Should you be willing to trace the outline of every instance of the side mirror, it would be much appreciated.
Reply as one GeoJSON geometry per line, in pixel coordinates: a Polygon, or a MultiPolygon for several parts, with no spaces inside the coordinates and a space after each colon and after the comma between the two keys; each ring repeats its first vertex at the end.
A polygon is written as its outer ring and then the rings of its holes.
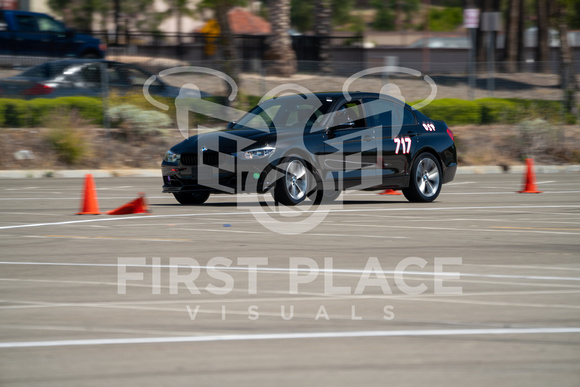
{"type": "Polygon", "coordinates": [[[237,121],[232,121],[227,124],[227,129],[231,129],[235,126],[236,122],[237,121]]]}
{"type": "Polygon", "coordinates": [[[65,36],[67,39],[71,39],[75,37],[76,32],[75,30],[71,28],[67,28],[65,32],[65,36]]]}

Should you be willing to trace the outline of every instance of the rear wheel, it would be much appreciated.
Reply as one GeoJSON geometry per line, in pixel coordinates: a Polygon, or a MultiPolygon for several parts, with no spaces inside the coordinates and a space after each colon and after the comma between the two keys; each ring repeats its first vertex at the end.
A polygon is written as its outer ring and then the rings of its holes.
{"type": "Polygon", "coordinates": [[[188,192],[184,193],[173,193],[174,197],[180,204],[185,205],[196,205],[203,204],[209,198],[210,194],[209,192],[188,192]]]}
{"type": "Polygon", "coordinates": [[[429,153],[423,153],[416,158],[411,169],[411,176],[408,188],[402,189],[403,193],[408,200],[412,202],[432,202],[437,198],[441,190],[442,184],[442,170],[440,164],[436,158],[429,153]]]}
{"type": "Polygon", "coordinates": [[[83,59],[100,59],[101,57],[97,53],[93,52],[86,52],[88,53],[84,53],[81,57],[83,59]]]}

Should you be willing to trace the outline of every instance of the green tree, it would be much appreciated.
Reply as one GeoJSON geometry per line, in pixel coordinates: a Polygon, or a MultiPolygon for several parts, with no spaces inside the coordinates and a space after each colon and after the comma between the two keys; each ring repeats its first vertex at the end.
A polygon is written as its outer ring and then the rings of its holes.
{"type": "Polygon", "coordinates": [[[453,31],[458,28],[462,24],[463,20],[463,9],[456,7],[449,7],[440,9],[434,8],[429,11],[429,17],[430,31],[453,31]]]}
{"type": "Polygon", "coordinates": [[[411,23],[413,17],[416,13],[418,11],[421,0],[371,0],[371,6],[377,11],[373,24],[373,28],[380,30],[400,30],[408,27],[411,23]]]}
{"type": "Polygon", "coordinates": [[[54,13],[62,17],[67,25],[76,29],[89,32],[92,31],[94,16],[98,13],[104,13],[106,10],[108,5],[105,0],[48,0],[48,5],[54,13]]]}
{"type": "Polygon", "coordinates": [[[303,33],[305,33],[311,30],[313,25],[313,21],[314,5],[311,1],[301,0],[291,0],[291,10],[290,14],[291,24],[295,29],[303,33]]]}
{"type": "Polygon", "coordinates": [[[372,25],[374,30],[385,31],[392,31],[396,29],[395,16],[391,10],[383,4],[381,2],[377,9],[376,14],[372,25]]]}
{"type": "MultiPolygon", "coordinates": [[[[315,11],[316,1],[308,0],[291,0],[291,25],[299,31],[304,32],[313,31],[316,27],[314,22],[315,18],[318,25],[320,15],[315,11]]],[[[331,15],[332,25],[337,26],[344,25],[353,22],[352,12],[354,4],[354,0],[328,0],[332,10],[331,15]]]]}

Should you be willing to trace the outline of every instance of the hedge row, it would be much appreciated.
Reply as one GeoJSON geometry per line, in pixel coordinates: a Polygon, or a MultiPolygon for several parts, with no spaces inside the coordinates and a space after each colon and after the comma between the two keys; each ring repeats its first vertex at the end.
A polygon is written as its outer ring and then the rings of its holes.
{"type": "MultiPolygon", "coordinates": [[[[0,99],[0,127],[18,128],[23,127],[43,127],[56,115],[70,114],[71,110],[77,111],[82,118],[94,125],[103,125],[103,104],[101,99],[88,97],[63,97],[54,99],[44,99],[40,98],[31,100],[9,99],[0,99]]],[[[140,95],[125,95],[123,96],[112,96],[109,102],[109,106],[113,106],[129,104],[148,110],[158,110],[140,95]]],[[[190,116],[195,125],[207,125],[219,121],[197,113],[190,116]]],[[[171,117],[175,117],[175,101],[170,98],[162,98],[156,97],[157,101],[168,106],[167,114],[171,117]]],[[[245,96],[242,109],[246,110],[257,104],[260,98],[253,96],[245,96]]],[[[207,100],[219,105],[228,104],[225,97],[216,96],[207,98],[207,100]]]]}
{"type": "MultiPolygon", "coordinates": [[[[438,99],[419,110],[432,119],[446,121],[448,125],[514,123],[527,119],[539,118],[556,123],[575,123],[576,117],[564,114],[562,102],[558,101],[515,99],[485,98],[472,101],[456,99],[438,99]]],[[[54,99],[40,99],[26,100],[0,99],[0,127],[38,127],[45,126],[55,115],[69,114],[74,110],[78,111],[82,118],[95,125],[101,125],[103,120],[103,105],[101,99],[86,97],[65,97],[54,99]]],[[[114,106],[122,103],[135,105],[145,109],[157,110],[141,96],[125,96],[111,99],[110,106],[114,106]]],[[[213,119],[197,114],[190,115],[196,125],[211,124],[213,119]]],[[[158,100],[166,104],[170,110],[166,112],[171,117],[175,117],[175,101],[168,99],[158,100]]],[[[256,104],[260,97],[246,96],[244,105],[241,109],[247,109],[256,104]]],[[[225,97],[212,97],[207,100],[223,106],[226,102],[225,97]]]]}
{"type": "Polygon", "coordinates": [[[5,127],[35,127],[44,126],[47,121],[52,119],[57,115],[68,114],[73,110],[77,110],[82,118],[96,125],[102,124],[103,110],[102,100],[96,98],[82,97],[63,97],[55,99],[37,99],[29,100],[7,99],[0,99],[0,126],[5,127]]]}
{"type": "Polygon", "coordinates": [[[567,123],[571,124],[576,122],[576,117],[564,113],[563,103],[559,101],[533,100],[522,99],[484,98],[471,101],[456,99],[443,99],[435,100],[419,110],[433,120],[443,120],[449,125],[483,124],[506,123],[516,123],[528,119],[540,118],[555,123],[567,123]]]}

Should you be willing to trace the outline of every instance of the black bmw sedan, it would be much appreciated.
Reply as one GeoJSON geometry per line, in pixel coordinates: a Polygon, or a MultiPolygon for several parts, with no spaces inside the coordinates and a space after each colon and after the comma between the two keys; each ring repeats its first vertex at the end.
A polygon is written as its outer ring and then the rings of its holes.
{"type": "Polygon", "coordinates": [[[401,190],[408,200],[414,202],[432,202],[438,197],[443,184],[453,180],[457,169],[457,154],[452,132],[443,121],[434,121],[399,100],[377,93],[356,92],[348,95],[337,93],[296,94],[271,98],[260,103],[236,122],[230,122],[224,130],[193,136],[174,146],[167,152],[162,163],[163,192],[172,193],[180,204],[203,204],[212,193],[233,194],[247,192],[262,193],[271,192],[277,202],[286,205],[297,205],[308,197],[319,203],[336,199],[344,189],[379,190],[390,189],[401,190]]]}

